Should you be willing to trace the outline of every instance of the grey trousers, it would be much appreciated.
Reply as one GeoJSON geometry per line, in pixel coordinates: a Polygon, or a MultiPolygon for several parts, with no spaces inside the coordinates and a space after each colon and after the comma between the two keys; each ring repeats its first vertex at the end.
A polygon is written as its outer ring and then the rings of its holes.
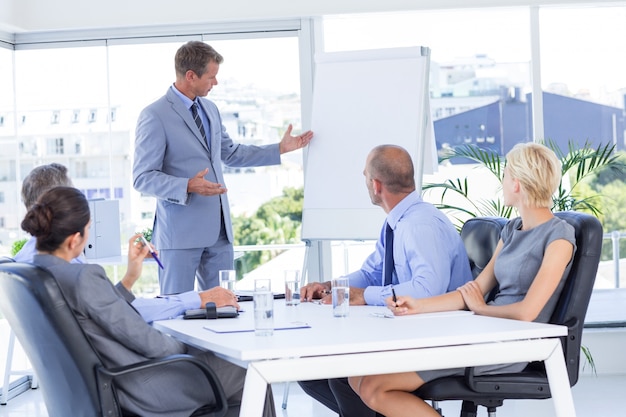
{"type": "Polygon", "coordinates": [[[218,239],[211,247],[184,249],[159,249],[159,257],[165,269],[159,269],[160,292],[164,295],[181,293],[194,290],[195,279],[197,280],[199,290],[207,290],[220,285],[218,275],[218,270],[233,269],[234,262],[234,252],[232,243],[228,241],[223,225],[222,230],[218,239]]]}

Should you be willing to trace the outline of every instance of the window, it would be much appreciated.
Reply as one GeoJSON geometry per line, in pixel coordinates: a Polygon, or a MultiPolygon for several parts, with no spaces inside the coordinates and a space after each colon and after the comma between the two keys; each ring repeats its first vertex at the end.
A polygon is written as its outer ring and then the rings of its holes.
{"type": "Polygon", "coordinates": [[[0,183],[2,199],[2,206],[0,220],[0,256],[9,255],[10,246],[15,238],[15,229],[19,228],[22,205],[18,198],[18,192],[13,186],[17,175],[19,175],[19,165],[15,162],[19,149],[19,141],[16,141],[15,132],[16,115],[14,107],[13,66],[14,51],[0,47],[0,104],[0,183]]]}
{"type": "MultiPolygon", "coordinates": [[[[346,50],[400,47],[421,45],[431,48],[430,102],[438,150],[471,143],[497,151],[503,155],[518,141],[552,139],[566,153],[569,140],[574,139],[581,147],[588,138],[594,145],[614,143],[619,151],[626,149],[626,88],[626,57],[621,51],[626,50],[626,8],[623,3],[612,5],[591,2],[586,5],[564,6],[543,6],[539,8],[538,30],[540,55],[535,63],[531,61],[531,25],[535,10],[527,7],[487,9],[444,10],[324,17],[324,49],[329,52],[346,50]],[[533,89],[531,77],[533,65],[539,65],[541,82],[534,91],[542,91],[543,114],[533,116],[533,89]],[[535,137],[533,122],[541,124],[541,137],[535,137]]],[[[436,182],[465,177],[459,164],[455,166],[440,166],[438,175],[425,176],[424,182],[436,182]]],[[[605,230],[619,230],[623,214],[613,216],[603,214],[605,230]]],[[[477,202],[481,197],[499,192],[497,188],[483,186],[473,198],[477,202]]],[[[372,80],[372,88],[384,88],[385,80],[372,80]]],[[[625,203],[614,200],[616,208],[625,203]]],[[[613,190],[612,196],[624,194],[613,190]]]]}
{"type": "Polygon", "coordinates": [[[74,161],[74,169],[71,173],[72,178],[87,178],[87,162],[85,161],[74,161]]]}
{"type": "Polygon", "coordinates": [[[584,7],[541,7],[540,13],[541,55],[541,68],[542,86],[544,90],[620,108],[624,108],[624,87],[626,83],[626,58],[623,53],[617,52],[626,50],[626,7],[622,6],[584,7]]]}
{"type": "MultiPolygon", "coordinates": [[[[472,124],[489,126],[484,130],[459,131],[452,128],[456,117],[463,118],[465,113],[509,98],[506,93],[518,87],[520,94],[531,91],[529,12],[528,8],[513,8],[449,10],[370,14],[330,17],[324,19],[324,33],[325,51],[334,51],[419,46],[429,47],[431,51],[430,80],[430,103],[438,149],[478,142],[476,138],[493,137],[489,147],[503,152],[505,148],[502,129],[488,119],[493,113],[483,112],[481,117],[471,117],[472,124]],[[494,34],[507,34],[500,37],[494,34]]],[[[372,88],[381,88],[386,80],[372,80],[372,88]]]]}
{"type": "Polygon", "coordinates": [[[64,139],[62,138],[52,138],[47,140],[47,155],[60,155],[64,154],[64,139]]]}
{"type": "MultiPolygon", "coordinates": [[[[55,161],[70,167],[78,186],[99,195],[103,189],[120,198],[124,234],[153,224],[141,214],[154,211],[154,199],[133,191],[131,173],[135,123],[141,109],[164,94],[174,78],[173,55],[180,44],[193,36],[174,38],[147,38],[143,40],[113,39],[75,44],[30,46],[16,51],[0,48],[0,147],[0,178],[17,188],[32,166],[55,161]],[[128,78],[128,67],[151,68],[138,79],[128,78]],[[39,62],[61,62],[41,73],[39,62]]],[[[534,139],[528,119],[531,88],[530,11],[528,7],[432,10],[325,17],[322,24],[325,52],[423,45],[431,49],[430,102],[439,149],[464,143],[477,143],[505,153],[514,141],[534,139]],[[503,103],[521,120],[516,130],[506,130],[499,123],[503,116],[495,110],[503,103]]],[[[540,7],[541,82],[545,93],[599,106],[609,121],[596,129],[598,138],[624,146],[625,65],[620,51],[626,50],[626,7],[590,3],[588,7],[540,7]]],[[[208,96],[220,107],[228,133],[244,143],[276,142],[289,122],[300,130],[300,92],[299,41],[294,35],[263,33],[242,34],[197,37],[213,45],[225,58],[218,77],[220,83],[208,96]]],[[[302,185],[300,170],[294,175],[274,175],[286,167],[261,167],[241,184],[237,183],[246,172],[227,174],[232,213],[244,212],[267,197],[254,191],[271,189],[270,193],[279,194],[286,180],[292,186],[302,185]],[[259,183],[266,174],[275,176],[275,182],[266,188],[259,183]]],[[[6,214],[4,227],[0,227],[0,241],[7,242],[9,232],[18,233],[23,210],[17,192],[5,194],[6,214]]],[[[301,153],[283,155],[283,159],[301,166],[301,153]]],[[[367,88],[384,88],[384,80],[373,80],[367,88]]],[[[544,118],[552,117],[550,106],[544,106],[544,118]]],[[[546,122],[546,137],[551,132],[546,122]]],[[[447,175],[443,166],[440,177],[447,175]]]]}
{"type": "Polygon", "coordinates": [[[88,123],[92,123],[96,122],[97,118],[97,109],[91,109],[89,112],[88,123]]]}
{"type": "MultiPolygon", "coordinates": [[[[41,49],[27,49],[12,51],[0,48],[0,62],[11,62],[15,59],[15,84],[11,65],[0,65],[0,108],[3,114],[0,129],[0,145],[4,146],[0,159],[0,177],[5,178],[17,189],[25,175],[35,166],[56,161],[67,166],[75,185],[84,190],[89,198],[115,198],[120,200],[123,239],[130,233],[152,225],[153,214],[147,218],[140,213],[153,213],[154,198],[141,196],[132,189],[132,161],[135,125],[139,112],[147,105],[163,95],[174,80],[173,56],[185,39],[176,38],[171,41],[162,41],[137,44],[117,40],[108,44],[90,43],[75,47],[62,47],[43,45],[41,49]],[[128,67],[149,68],[139,80],[128,78],[128,67]],[[41,73],[38,63],[51,61],[63,63],[41,73]],[[13,122],[13,107],[19,114],[17,128],[13,122]],[[13,100],[13,89],[17,92],[17,100],[13,100]]],[[[228,133],[237,141],[257,144],[278,142],[289,122],[301,130],[299,92],[299,47],[295,31],[293,36],[287,36],[208,41],[226,58],[218,76],[220,84],[208,96],[221,108],[228,133]],[[238,120],[246,127],[239,130],[238,120]]],[[[239,184],[239,175],[227,179],[232,211],[249,210],[251,205],[258,205],[270,197],[281,194],[286,181],[299,177],[278,175],[282,167],[261,168],[266,176],[257,176],[239,184]],[[272,185],[250,184],[246,181],[265,181],[272,185]],[[264,193],[250,193],[247,189],[260,189],[264,193]]],[[[0,241],[9,242],[8,233],[20,235],[19,224],[24,213],[17,193],[6,195],[9,212],[17,214],[0,231],[0,241]]],[[[301,166],[301,152],[284,157],[301,166]]],[[[8,253],[8,248],[0,246],[0,254],[8,253]]]]}
{"type": "MultiPolygon", "coordinates": [[[[325,17],[323,22],[324,32],[324,48],[326,52],[420,46],[429,47],[431,52],[430,89],[431,116],[433,120],[445,119],[460,113],[460,107],[480,107],[489,95],[479,95],[480,85],[476,86],[476,80],[493,78],[497,63],[526,62],[527,68],[530,57],[528,42],[528,10],[521,9],[431,11],[366,14],[325,17]],[[498,30],[520,32],[521,39],[500,39],[492,34],[498,30]]],[[[441,148],[472,141],[462,127],[459,131],[453,131],[442,141],[436,145],[441,148]]],[[[385,88],[385,79],[377,79],[362,88],[385,88]]],[[[348,271],[332,271],[333,275],[343,274],[348,271]]]]}

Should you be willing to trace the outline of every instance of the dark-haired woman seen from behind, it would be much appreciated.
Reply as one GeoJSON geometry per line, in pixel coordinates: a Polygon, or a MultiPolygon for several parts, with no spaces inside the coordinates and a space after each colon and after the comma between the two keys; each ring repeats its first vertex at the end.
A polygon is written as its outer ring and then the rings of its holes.
{"type": "MultiPolygon", "coordinates": [[[[46,192],[28,211],[22,223],[22,228],[37,239],[37,251],[33,263],[49,270],[56,279],[68,303],[86,334],[107,367],[117,367],[174,354],[191,353],[211,366],[222,384],[229,403],[228,416],[238,416],[245,374],[245,370],[218,358],[210,352],[191,352],[191,348],[149,326],[136,311],[117,291],[101,266],[94,264],[73,264],[69,262],[82,252],[88,237],[90,217],[88,202],[79,190],[69,187],[57,187],[46,192]]],[[[197,407],[213,402],[213,394],[203,374],[196,368],[187,364],[171,364],[166,369],[148,370],[130,375],[116,382],[120,404],[124,409],[144,417],[155,416],[189,416],[197,407]],[[181,390],[184,385],[189,388],[181,390]]],[[[144,257],[148,254],[148,247],[137,242],[138,234],[129,239],[127,275],[140,276],[144,257]]],[[[271,394],[265,405],[264,416],[275,416],[275,411],[271,394]]]]}

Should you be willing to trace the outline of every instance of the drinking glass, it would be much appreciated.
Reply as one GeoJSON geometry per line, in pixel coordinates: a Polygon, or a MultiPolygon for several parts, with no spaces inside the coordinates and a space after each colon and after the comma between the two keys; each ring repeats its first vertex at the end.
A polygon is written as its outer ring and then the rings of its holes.
{"type": "Polygon", "coordinates": [[[235,288],[236,280],[236,270],[219,270],[219,279],[221,287],[234,292],[235,288]]]}
{"type": "Polygon", "coordinates": [[[349,313],[349,279],[346,277],[340,277],[332,280],[332,299],[333,313],[334,317],[347,317],[349,313]]]}
{"type": "Polygon", "coordinates": [[[255,335],[260,336],[269,336],[273,335],[274,322],[273,319],[273,294],[271,290],[271,279],[256,279],[255,282],[253,295],[254,313],[255,335]]]}
{"type": "Polygon", "coordinates": [[[294,306],[300,304],[300,287],[301,283],[299,270],[286,270],[285,273],[285,301],[286,305],[290,306],[294,306]]]}

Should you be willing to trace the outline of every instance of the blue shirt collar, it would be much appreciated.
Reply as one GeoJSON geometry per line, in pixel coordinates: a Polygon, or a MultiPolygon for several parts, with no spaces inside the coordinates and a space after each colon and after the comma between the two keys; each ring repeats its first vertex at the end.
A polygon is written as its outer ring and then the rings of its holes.
{"type": "Polygon", "coordinates": [[[404,214],[410,207],[423,201],[421,197],[416,190],[409,194],[396,205],[388,214],[386,220],[389,225],[395,230],[398,221],[402,218],[404,214]]]}
{"type": "Polygon", "coordinates": [[[178,96],[186,107],[186,108],[190,109],[194,102],[195,101],[190,99],[182,93],[176,88],[174,84],[172,84],[171,88],[174,93],[178,96]]]}

